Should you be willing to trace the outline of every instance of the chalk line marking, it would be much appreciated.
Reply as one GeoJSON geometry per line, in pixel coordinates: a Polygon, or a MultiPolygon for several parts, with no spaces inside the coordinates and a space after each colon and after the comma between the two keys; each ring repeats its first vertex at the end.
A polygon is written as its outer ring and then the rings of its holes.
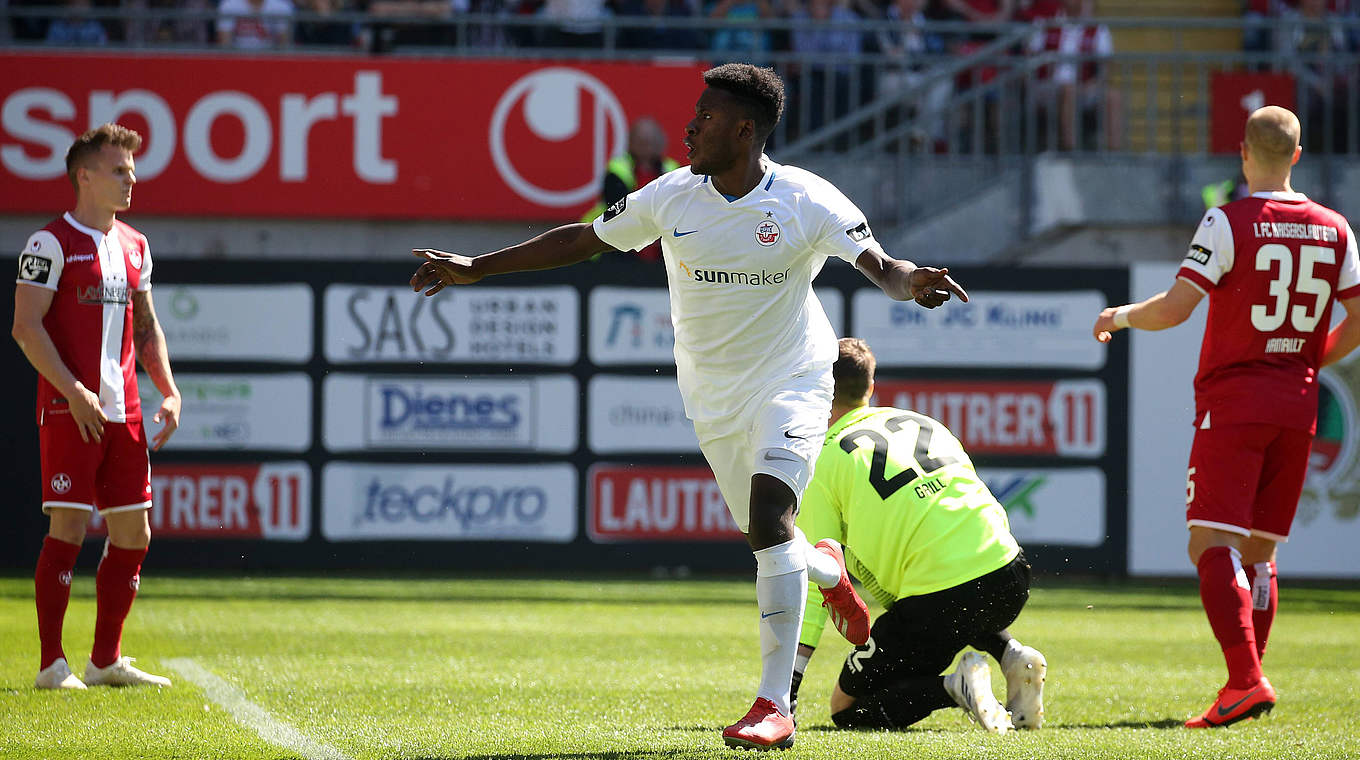
{"type": "Polygon", "coordinates": [[[201,666],[191,658],[174,658],[165,660],[165,664],[202,689],[208,698],[228,711],[237,722],[254,731],[265,741],[296,753],[309,760],[352,760],[349,756],[323,743],[315,741],[291,725],[276,718],[263,708],[249,699],[241,690],[201,666]]]}

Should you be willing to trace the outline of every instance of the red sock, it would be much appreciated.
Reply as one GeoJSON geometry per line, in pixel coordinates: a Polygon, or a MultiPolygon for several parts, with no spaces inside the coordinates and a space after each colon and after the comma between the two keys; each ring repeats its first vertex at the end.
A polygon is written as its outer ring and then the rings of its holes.
{"type": "Polygon", "coordinates": [[[1257,683],[1262,677],[1259,655],[1257,654],[1252,617],[1252,603],[1238,555],[1230,546],[1210,547],[1202,554],[1198,564],[1201,597],[1211,628],[1223,651],[1229,674],[1228,686],[1238,689],[1248,688],[1257,683]]]}
{"type": "Polygon", "coordinates": [[[1278,605],[1278,591],[1277,568],[1275,561],[1256,563],[1244,567],[1251,590],[1253,612],[1252,616],[1258,657],[1263,659],[1269,635],[1278,605]]]}
{"type": "Polygon", "coordinates": [[[106,542],[105,552],[98,569],[96,580],[97,614],[91,660],[97,667],[107,667],[120,657],[121,636],[124,622],[134,601],[140,582],[139,569],[148,549],[123,549],[106,542]]]}
{"type": "Polygon", "coordinates": [[[56,660],[65,656],[62,644],[62,635],[64,615],[68,605],[73,570],[81,546],[46,536],[35,570],[35,597],[41,653],[40,669],[45,669],[56,660]]]}

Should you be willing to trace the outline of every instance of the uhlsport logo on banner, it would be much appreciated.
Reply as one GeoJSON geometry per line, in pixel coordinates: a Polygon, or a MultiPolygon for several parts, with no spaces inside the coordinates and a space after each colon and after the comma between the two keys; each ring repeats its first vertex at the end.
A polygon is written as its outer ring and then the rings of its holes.
{"type": "MultiPolygon", "coordinates": [[[[151,528],[157,539],[259,539],[285,541],[303,541],[311,534],[311,470],[304,461],[286,461],[260,464],[156,464],[151,475],[152,505],[149,516],[151,528]]],[[[99,536],[104,534],[103,521],[95,514],[91,527],[99,536]]]]}
{"type": "Polygon", "coordinates": [[[627,120],[622,105],[611,89],[597,78],[576,68],[554,67],[539,70],[522,77],[509,87],[499,99],[492,113],[488,138],[494,165],[501,178],[521,197],[546,207],[570,207],[599,197],[606,163],[614,156],[623,154],[626,150],[627,120]],[[580,184],[565,188],[552,187],[548,179],[534,178],[534,165],[517,164],[514,157],[516,143],[529,140],[556,143],[571,141],[585,150],[590,171],[580,177],[580,184]]]}
{"type": "Polygon", "coordinates": [[[450,540],[567,543],[576,537],[577,471],[568,464],[516,465],[423,465],[330,463],[323,470],[323,536],[332,541],[385,540],[450,540]]]}

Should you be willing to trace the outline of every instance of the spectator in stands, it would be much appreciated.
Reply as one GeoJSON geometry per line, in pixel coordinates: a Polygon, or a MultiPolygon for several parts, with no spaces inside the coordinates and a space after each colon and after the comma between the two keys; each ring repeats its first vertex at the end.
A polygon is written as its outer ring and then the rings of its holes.
{"type": "Polygon", "coordinates": [[[802,64],[803,70],[792,81],[794,94],[791,100],[799,108],[807,108],[810,113],[810,129],[815,130],[827,122],[848,112],[854,99],[858,99],[860,94],[852,92],[852,64],[844,61],[844,56],[857,56],[862,53],[864,44],[863,34],[857,29],[835,26],[860,20],[859,15],[849,7],[849,0],[806,0],[806,7],[793,12],[792,17],[798,23],[791,32],[791,49],[797,53],[818,57],[802,64]],[[833,111],[827,112],[828,99],[833,111]]]}
{"type": "Polygon", "coordinates": [[[217,41],[220,46],[251,50],[259,50],[288,47],[291,42],[291,19],[294,9],[290,0],[221,0],[218,8],[217,31],[217,41]]]}
{"type": "Polygon", "coordinates": [[[140,20],[129,20],[124,29],[125,38],[130,45],[137,46],[179,44],[197,46],[206,46],[212,38],[210,21],[207,14],[211,7],[208,0],[124,0],[121,7],[137,13],[155,13],[166,12],[171,14],[183,11],[200,14],[195,17],[178,17],[173,15],[153,16],[140,20]]]}
{"type": "Polygon", "coordinates": [[[1030,46],[1031,52],[1053,53],[1061,57],[1055,66],[1040,68],[1037,97],[1048,101],[1050,115],[1053,97],[1056,93],[1059,140],[1062,151],[1095,146],[1078,138],[1085,135],[1086,124],[1103,124],[1104,148],[1110,150],[1122,149],[1123,139],[1122,101],[1119,91],[1108,86],[1106,61],[1113,53],[1112,37],[1107,26],[1092,22],[1093,0],[1063,0],[1062,13],[1033,37],[1030,46]]]}
{"type": "Polygon", "coordinates": [[[994,24],[1005,23],[1012,20],[1015,10],[1016,0],[942,0],[943,7],[952,17],[967,21],[986,24],[994,24]]]}
{"type": "Polygon", "coordinates": [[[779,16],[776,6],[769,0],[717,0],[707,7],[707,15],[711,18],[727,19],[728,24],[711,35],[711,50],[717,54],[715,64],[727,59],[749,61],[757,61],[772,48],[770,36],[766,31],[750,28],[744,22],[760,19],[770,19],[779,16]]]}
{"type": "Polygon", "coordinates": [[[100,21],[85,15],[91,8],[90,0],[67,0],[66,8],[70,11],[69,15],[52,19],[47,28],[45,40],[48,44],[71,46],[103,46],[108,44],[108,33],[100,21]]]}
{"type": "Polygon", "coordinates": [[[368,13],[375,21],[369,33],[371,51],[380,53],[407,46],[434,47],[452,46],[456,40],[453,27],[447,23],[455,14],[469,11],[469,0],[371,0],[368,6],[368,13]]]}
{"type": "Polygon", "coordinates": [[[1329,6],[1328,0],[1299,0],[1296,11],[1286,12],[1286,23],[1280,25],[1278,36],[1282,57],[1293,64],[1293,72],[1299,81],[1306,129],[1304,144],[1311,150],[1318,152],[1344,151],[1347,146],[1347,101],[1356,73],[1345,61],[1357,49],[1344,24],[1335,23],[1339,16],[1335,6],[1329,6]]]}
{"type": "Polygon", "coordinates": [[[1062,0],[1017,0],[1012,20],[1026,23],[1039,22],[1056,17],[1062,13],[1062,0]]]}
{"type": "Polygon", "coordinates": [[[546,30],[543,42],[544,46],[570,48],[601,48],[604,42],[602,20],[612,14],[604,0],[546,0],[538,14],[542,17],[555,21],[555,25],[546,30]]]}
{"type": "Polygon", "coordinates": [[[691,18],[696,15],[696,9],[686,0],[628,0],[620,7],[620,15],[627,17],[630,24],[636,24],[623,30],[620,41],[620,47],[633,49],[668,50],[697,50],[703,46],[703,41],[698,29],[674,26],[670,23],[672,19],[691,18]]]}
{"type": "MultiPolygon", "coordinates": [[[[655,119],[649,116],[643,116],[634,121],[629,131],[627,153],[613,158],[607,163],[600,202],[582,217],[582,222],[591,222],[608,208],[635,190],[648,184],[662,175],[680,167],[679,163],[666,155],[667,139],[665,131],[655,119]]],[[[661,252],[659,241],[636,252],[637,257],[654,263],[661,260],[661,252]]]]}
{"type": "Polygon", "coordinates": [[[921,126],[920,140],[941,140],[945,138],[943,113],[953,90],[952,79],[938,77],[922,92],[911,93],[912,89],[926,80],[933,59],[939,59],[946,54],[946,43],[940,34],[924,31],[926,0],[893,0],[886,13],[890,25],[877,33],[878,49],[885,59],[877,85],[879,96],[906,96],[907,115],[914,116],[921,126]]]}
{"type": "Polygon", "coordinates": [[[299,0],[299,10],[321,17],[315,19],[296,22],[294,29],[294,42],[301,45],[337,47],[351,47],[357,43],[357,30],[355,24],[330,18],[342,9],[336,0],[299,0]]]}

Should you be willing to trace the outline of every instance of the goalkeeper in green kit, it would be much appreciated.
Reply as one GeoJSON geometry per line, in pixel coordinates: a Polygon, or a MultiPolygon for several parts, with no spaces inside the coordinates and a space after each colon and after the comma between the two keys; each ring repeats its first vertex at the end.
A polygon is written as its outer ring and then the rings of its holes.
{"type": "MultiPolygon", "coordinates": [[[[904,728],[938,709],[959,706],[988,731],[1003,733],[1014,728],[1040,728],[1043,718],[1042,693],[1047,664],[1042,654],[1012,638],[1006,628],[1014,622],[1029,597],[1030,567],[1009,529],[1006,512],[982,482],[958,440],[939,421],[904,409],[866,406],[873,391],[875,358],[863,340],[842,338],[833,371],[835,384],[830,428],[795,523],[810,541],[842,554],[847,568],[885,609],[873,623],[869,640],[848,655],[831,698],[832,721],[842,728],[904,728]],[[941,675],[959,652],[969,646],[996,657],[1007,679],[1007,703],[1004,709],[992,693],[987,658],[974,650],[964,655],[955,671],[941,675]]],[[[809,601],[793,681],[795,703],[803,673],[826,624],[827,612],[809,601]]]]}

